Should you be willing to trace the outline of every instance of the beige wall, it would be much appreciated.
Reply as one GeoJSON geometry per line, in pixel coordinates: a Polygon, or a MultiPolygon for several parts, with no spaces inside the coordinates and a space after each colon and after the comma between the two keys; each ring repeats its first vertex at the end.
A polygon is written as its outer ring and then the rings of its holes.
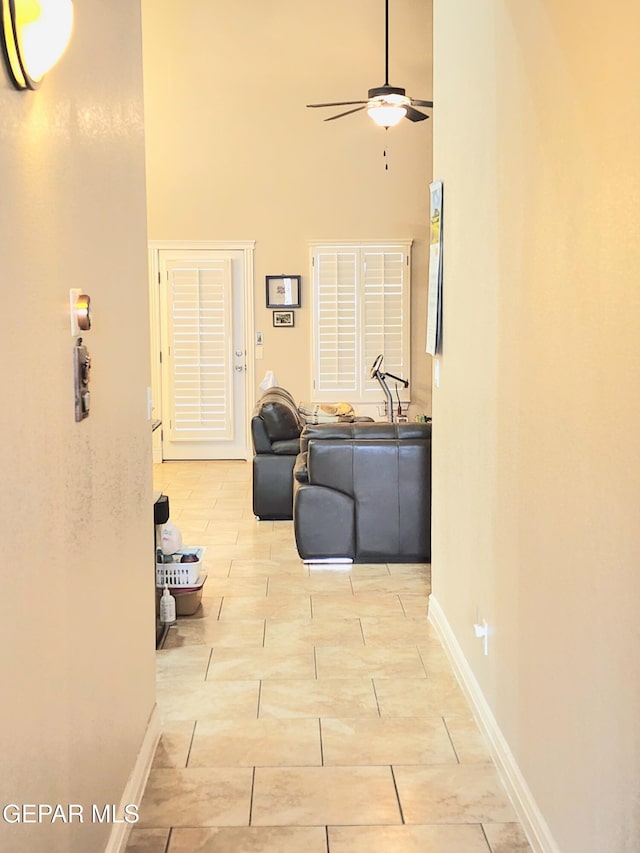
{"type": "MultiPolygon", "coordinates": [[[[298,399],[311,399],[309,239],[414,238],[412,392],[417,411],[431,411],[431,359],[425,355],[427,261],[428,185],[431,175],[431,120],[414,125],[406,121],[389,132],[376,128],[364,112],[325,124],[331,110],[305,110],[306,103],[361,99],[369,88],[384,83],[384,5],[358,0],[347,3],[332,0],[322,5],[282,0],[266,3],[244,0],[219,6],[206,0],[143,0],[145,87],[150,239],[160,240],[255,240],[255,329],[264,333],[263,359],[255,364],[256,384],[270,368],[298,399]],[[284,273],[303,275],[302,308],[296,312],[294,329],[273,329],[271,311],[265,308],[264,277],[284,273]]],[[[392,4],[390,24],[390,83],[404,86],[412,97],[431,97],[431,1],[399,0],[392,4]]]]}
{"type": "Polygon", "coordinates": [[[640,472],[637,429],[640,418],[639,158],[640,10],[631,0],[615,0],[605,8],[576,1],[439,0],[434,4],[435,176],[445,180],[444,351],[441,360],[441,386],[434,391],[434,594],[467,657],[558,846],[565,853],[629,853],[640,849],[638,794],[640,780],[639,573],[638,517],[640,472]],[[483,657],[472,627],[477,614],[492,626],[488,657],[483,657]]]}
{"type": "MultiPolygon", "coordinates": [[[[0,749],[0,803],[118,804],[140,747],[154,701],[150,428],[146,416],[146,387],[149,383],[143,133],[139,10],[134,2],[76,2],[75,34],[67,55],[36,92],[17,93],[0,64],[0,262],[2,297],[0,442],[2,557],[0,749]],[[88,291],[94,305],[94,328],[85,335],[93,360],[91,417],[75,424],[69,302],[70,286],[88,291]]],[[[103,849],[111,827],[97,823],[12,826],[0,819],[0,849],[17,853],[84,853],[103,849]]]]}

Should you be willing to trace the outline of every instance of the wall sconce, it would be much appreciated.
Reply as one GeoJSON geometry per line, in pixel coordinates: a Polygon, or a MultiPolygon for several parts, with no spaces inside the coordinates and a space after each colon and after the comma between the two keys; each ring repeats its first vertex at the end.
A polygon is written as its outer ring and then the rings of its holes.
{"type": "Polygon", "coordinates": [[[2,17],[3,45],[6,63],[16,89],[37,89],[46,73],[56,64],[63,54],[70,40],[74,16],[72,0],[2,0],[2,17]]]}
{"type": "Polygon", "coordinates": [[[78,288],[71,288],[69,292],[70,304],[71,334],[76,337],[81,332],[90,330],[92,325],[91,304],[90,296],[84,293],[78,288]]]}

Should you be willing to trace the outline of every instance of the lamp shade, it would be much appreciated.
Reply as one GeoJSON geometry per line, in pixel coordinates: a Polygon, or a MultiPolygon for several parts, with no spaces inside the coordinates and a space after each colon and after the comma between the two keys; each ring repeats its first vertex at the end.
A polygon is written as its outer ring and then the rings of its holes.
{"type": "Polygon", "coordinates": [[[376,89],[369,90],[369,100],[367,107],[368,114],[377,125],[387,128],[397,125],[407,114],[407,107],[410,103],[410,99],[405,94],[405,90],[386,85],[376,89]]]}
{"type": "Polygon", "coordinates": [[[405,107],[398,105],[383,103],[383,104],[370,107],[367,110],[368,114],[377,125],[386,128],[394,126],[400,122],[406,115],[407,111],[405,107]]]}
{"type": "Polygon", "coordinates": [[[74,12],[72,0],[2,0],[2,15],[3,39],[6,61],[15,86],[20,89],[34,89],[38,87],[46,73],[56,64],[63,54],[69,42],[72,33],[74,12]]]}

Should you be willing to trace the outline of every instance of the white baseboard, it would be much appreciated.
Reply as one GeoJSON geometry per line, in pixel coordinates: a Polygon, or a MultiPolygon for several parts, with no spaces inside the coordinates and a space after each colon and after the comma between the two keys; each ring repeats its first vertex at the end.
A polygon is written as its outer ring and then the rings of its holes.
{"type": "Polygon", "coordinates": [[[429,620],[433,625],[443,645],[457,678],[479,726],[487,739],[494,761],[534,853],[561,853],[535,800],[482,691],[443,610],[432,594],[429,605],[429,620]]]}
{"type": "MultiPolygon", "coordinates": [[[[118,814],[123,815],[126,804],[135,804],[139,805],[148,779],[160,734],[160,729],[157,706],[154,705],[137,758],[121,799],[118,814]]],[[[110,836],[104,853],[125,853],[126,848],[131,830],[135,824],[125,823],[113,823],[110,836]]]]}

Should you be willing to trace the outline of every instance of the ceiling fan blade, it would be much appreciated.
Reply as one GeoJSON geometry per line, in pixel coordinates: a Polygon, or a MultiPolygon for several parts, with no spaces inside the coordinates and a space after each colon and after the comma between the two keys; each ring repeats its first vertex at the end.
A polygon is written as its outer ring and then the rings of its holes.
{"type": "Polygon", "coordinates": [[[362,104],[366,104],[368,101],[357,100],[359,101],[339,102],[329,103],[311,104],[305,105],[311,108],[340,106],[362,104]]]}
{"type": "Polygon", "coordinates": [[[407,110],[405,118],[409,119],[410,121],[415,122],[422,121],[429,118],[426,114],[414,109],[410,106],[407,106],[406,109],[407,110]]]}
{"type": "Polygon", "coordinates": [[[433,108],[433,102],[431,101],[416,99],[411,98],[411,105],[416,106],[420,106],[424,107],[433,108]]]}
{"type": "Polygon", "coordinates": [[[365,109],[367,101],[363,106],[356,107],[356,108],[324,119],[324,121],[329,121],[334,120],[339,118],[365,109]]]}

